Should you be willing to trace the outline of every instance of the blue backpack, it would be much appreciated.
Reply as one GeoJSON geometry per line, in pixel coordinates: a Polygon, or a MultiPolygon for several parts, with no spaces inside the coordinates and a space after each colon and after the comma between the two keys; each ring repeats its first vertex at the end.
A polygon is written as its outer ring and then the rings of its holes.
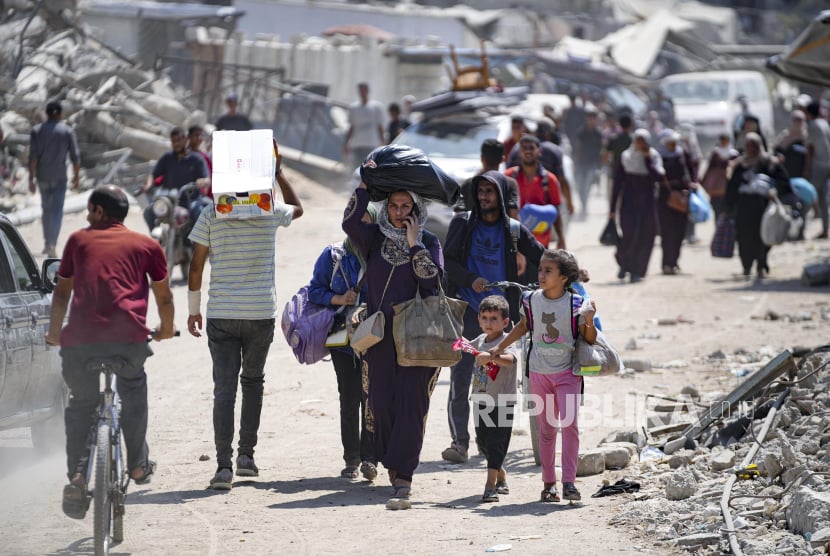
{"type": "Polygon", "coordinates": [[[327,337],[334,321],[335,311],[329,307],[317,305],[308,300],[308,287],[304,286],[292,296],[286,304],[282,313],[281,328],[286,340],[298,362],[302,364],[312,364],[324,358],[329,352],[325,345],[327,337]]]}

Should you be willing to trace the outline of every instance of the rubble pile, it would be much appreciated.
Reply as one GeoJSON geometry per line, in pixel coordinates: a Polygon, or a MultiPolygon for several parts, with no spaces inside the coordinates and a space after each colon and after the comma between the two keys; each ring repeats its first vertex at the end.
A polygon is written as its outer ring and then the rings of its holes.
{"type": "Polygon", "coordinates": [[[20,10],[0,27],[0,92],[2,100],[0,123],[4,136],[0,166],[0,208],[8,212],[20,206],[11,195],[27,193],[26,153],[31,128],[45,119],[44,108],[49,100],[61,100],[63,107],[63,117],[76,131],[81,148],[82,165],[85,169],[84,184],[89,188],[105,177],[111,179],[130,175],[131,166],[137,165],[139,173],[147,175],[147,161],[156,159],[169,148],[169,131],[173,126],[206,125],[206,115],[183,103],[184,93],[177,90],[165,75],[139,68],[136,64],[93,38],[90,32],[74,21],[71,10],[56,11],[44,2],[39,12],[20,10]]]}
{"type": "MultiPolygon", "coordinates": [[[[639,447],[639,460],[618,471],[609,471],[608,483],[623,478],[640,483],[641,489],[619,508],[619,515],[610,522],[637,531],[658,546],[670,547],[701,554],[731,553],[727,535],[732,531],[743,554],[830,554],[830,346],[803,355],[795,372],[777,377],[756,390],[745,388],[745,400],[751,400],[751,410],[726,412],[698,435],[677,436],[676,440],[655,445],[640,432],[617,432],[606,438],[597,450],[626,441],[639,447]],[[728,530],[721,503],[722,497],[727,500],[733,529],[728,530]],[[765,421],[771,420],[764,437],[765,421]]],[[[780,368],[789,371],[783,363],[780,368]]]]}

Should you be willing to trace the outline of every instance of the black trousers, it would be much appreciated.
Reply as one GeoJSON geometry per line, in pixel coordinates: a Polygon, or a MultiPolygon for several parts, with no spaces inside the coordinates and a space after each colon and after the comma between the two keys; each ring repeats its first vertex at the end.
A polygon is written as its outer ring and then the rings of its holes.
{"type": "Polygon", "coordinates": [[[347,465],[358,465],[363,461],[369,461],[376,464],[372,446],[371,435],[366,431],[365,410],[365,402],[362,383],[362,372],[359,358],[355,357],[351,352],[332,349],[330,353],[337,378],[340,406],[340,420],[341,440],[343,448],[343,459],[347,465]]]}
{"type": "Polygon", "coordinates": [[[125,364],[118,374],[116,386],[121,402],[121,427],[127,454],[127,468],[131,470],[140,467],[146,467],[149,453],[146,438],[148,419],[147,390],[147,378],[143,366],[148,356],[152,355],[152,350],[146,342],[132,343],[100,343],[61,348],[63,378],[70,390],[69,404],[65,411],[67,469],[69,478],[76,472],[85,473],[89,464],[90,432],[96,421],[99,398],[99,372],[87,370],[88,361],[93,358],[119,356],[125,364]]]}
{"type": "Polygon", "coordinates": [[[484,450],[487,460],[487,468],[497,470],[502,468],[508,450],[511,437],[514,418],[514,406],[488,406],[477,402],[474,406],[474,419],[477,445],[484,450]]]}

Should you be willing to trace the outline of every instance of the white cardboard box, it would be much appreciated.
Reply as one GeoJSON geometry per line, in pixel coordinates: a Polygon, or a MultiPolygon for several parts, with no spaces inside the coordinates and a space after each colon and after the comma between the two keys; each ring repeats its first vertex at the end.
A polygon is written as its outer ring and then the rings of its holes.
{"type": "Polygon", "coordinates": [[[273,135],[271,129],[245,131],[215,131],[212,136],[212,189],[217,218],[253,218],[273,214],[275,197],[275,177],[276,159],[273,144],[273,135]]]}

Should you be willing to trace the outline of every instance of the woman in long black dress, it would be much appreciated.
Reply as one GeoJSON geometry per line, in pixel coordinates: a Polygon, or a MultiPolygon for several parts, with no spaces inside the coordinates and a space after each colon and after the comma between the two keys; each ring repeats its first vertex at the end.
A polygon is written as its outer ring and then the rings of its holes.
{"type": "Polygon", "coordinates": [[[679,144],[680,136],[677,132],[668,129],[661,140],[660,153],[665,171],[665,179],[660,186],[657,207],[657,211],[660,230],[662,253],[662,272],[666,275],[676,275],[680,270],[678,264],[682,243],[687,231],[688,213],[675,210],[668,205],[669,191],[681,191],[687,195],[691,194],[688,155],[679,144]]]}
{"type": "Polygon", "coordinates": [[[650,147],[650,133],[644,129],[638,129],[634,134],[631,146],[623,152],[616,170],[610,206],[609,219],[615,220],[619,202],[619,218],[622,237],[616,253],[616,259],[620,267],[618,277],[623,280],[628,273],[632,282],[639,282],[646,274],[657,231],[656,203],[655,192],[656,184],[664,178],[664,171],[661,158],[655,149],[650,147]]]}
{"type": "Polygon", "coordinates": [[[758,278],[765,278],[769,272],[767,258],[770,247],[764,244],[761,238],[761,221],[770,199],[774,194],[781,198],[788,198],[793,194],[786,171],[776,158],[767,154],[760,136],[755,133],[748,133],[745,138],[745,153],[735,160],[726,193],[726,203],[727,211],[735,215],[736,235],[744,276],[749,277],[754,263],[757,270],[758,278]]]}

